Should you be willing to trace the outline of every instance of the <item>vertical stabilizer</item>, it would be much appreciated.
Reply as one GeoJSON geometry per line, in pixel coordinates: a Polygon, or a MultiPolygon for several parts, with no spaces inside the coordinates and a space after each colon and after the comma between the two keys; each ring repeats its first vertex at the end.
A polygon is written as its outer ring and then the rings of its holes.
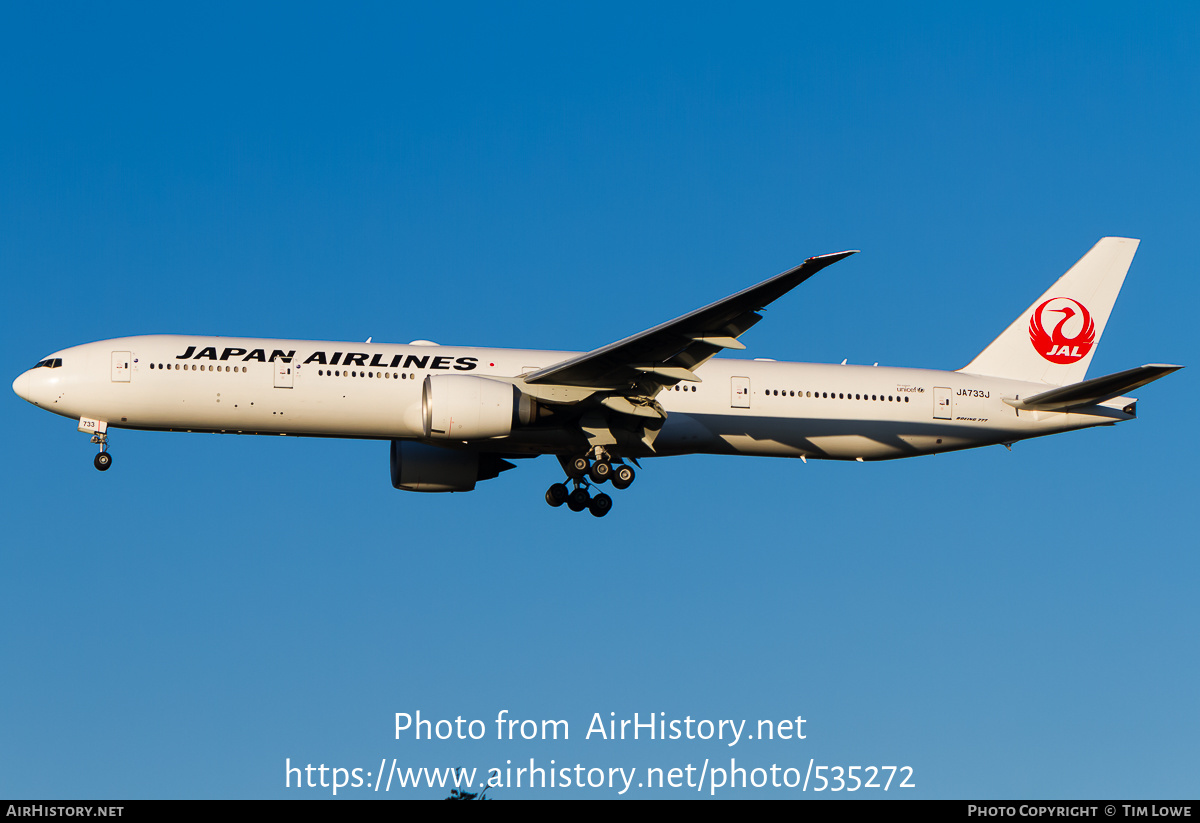
{"type": "Polygon", "coordinates": [[[1139,243],[1137,239],[1107,237],[1102,239],[969,364],[959,371],[966,373],[1040,382],[1054,387],[1083,381],[1139,243]]]}

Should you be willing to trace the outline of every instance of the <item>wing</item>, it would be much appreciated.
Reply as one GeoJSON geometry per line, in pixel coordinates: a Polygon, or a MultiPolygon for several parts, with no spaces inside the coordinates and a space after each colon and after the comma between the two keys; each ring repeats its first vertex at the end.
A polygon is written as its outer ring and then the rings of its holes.
{"type": "Polygon", "coordinates": [[[826,267],[857,252],[846,251],[810,258],[794,268],[735,294],[660,325],[600,348],[525,375],[526,384],[550,384],[619,392],[629,391],[652,395],[663,386],[671,386],[681,381],[699,381],[692,371],[723,349],[745,349],[736,339],[763,317],[757,312],[826,267]]]}

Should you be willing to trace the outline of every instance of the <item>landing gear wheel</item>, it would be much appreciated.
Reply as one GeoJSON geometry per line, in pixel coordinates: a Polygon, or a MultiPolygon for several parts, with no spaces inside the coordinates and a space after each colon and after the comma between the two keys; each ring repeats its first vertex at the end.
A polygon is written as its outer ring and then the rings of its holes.
{"type": "Polygon", "coordinates": [[[109,469],[112,463],[112,457],[106,452],[99,452],[94,459],[95,468],[100,471],[105,471],[109,469]]]}
{"type": "Polygon", "coordinates": [[[582,480],[587,474],[589,470],[590,464],[586,457],[575,457],[565,467],[569,477],[574,480],[582,480]]]}
{"type": "Polygon", "coordinates": [[[628,488],[632,483],[635,477],[634,469],[626,465],[620,465],[614,468],[612,479],[612,484],[616,489],[621,490],[628,488]]]}
{"type": "Polygon", "coordinates": [[[591,498],[588,492],[585,488],[581,487],[571,491],[567,499],[567,505],[573,511],[578,512],[582,511],[589,506],[591,498]]]}
{"type": "Polygon", "coordinates": [[[592,515],[596,517],[603,517],[612,509],[612,500],[607,494],[601,493],[590,499],[588,507],[592,515]]]}
{"type": "Polygon", "coordinates": [[[604,483],[612,476],[613,470],[611,463],[606,460],[601,459],[596,461],[592,466],[589,474],[592,481],[598,484],[604,483]]]}
{"type": "Polygon", "coordinates": [[[549,487],[545,496],[546,502],[552,507],[559,507],[568,500],[569,494],[567,487],[563,484],[557,483],[549,487]]]}

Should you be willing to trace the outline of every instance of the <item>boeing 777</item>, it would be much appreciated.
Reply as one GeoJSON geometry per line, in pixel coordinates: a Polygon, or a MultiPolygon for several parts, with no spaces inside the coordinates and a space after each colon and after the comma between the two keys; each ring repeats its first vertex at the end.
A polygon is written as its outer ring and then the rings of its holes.
{"type": "Polygon", "coordinates": [[[653,328],[586,353],[440,346],[424,340],[405,345],[150,334],[95,342],[54,352],[14,380],[16,394],[38,407],[75,420],[100,449],[93,462],[102,472],[110,467],[109,434],[112,429],[362,438],[390,441],[392,483],[396,489],[426,492],[464,492],[514,466],[513,460],[547,454],[556,455],[568,478],[545,492],[547,503],[604,517],[613,502],[598,486],[629,487],[640,458],[702,453],[868,461],[885,460],[998,444],[1134,419],[1136,400],[1123,395],[1182,367],[1155,363],[1088,380],[1086,373],[1139,243],[1136,239],[1104,237],[979,355],[959,371],[716,358],[724,350],[743,350],[739,338],[762,318],[759,310],[853,251],[818,256],[761,283],[653,328]]]}

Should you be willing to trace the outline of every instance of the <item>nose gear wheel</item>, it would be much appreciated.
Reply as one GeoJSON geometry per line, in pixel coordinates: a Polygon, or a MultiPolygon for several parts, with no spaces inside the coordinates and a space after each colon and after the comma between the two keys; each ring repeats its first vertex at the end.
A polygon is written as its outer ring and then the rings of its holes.
{"type": "Polygon", "coordinates": [[[94,465],[97,470],[102,471],[106,471],[112,466],[112,457],[107,451],[107,436],[106,432],[98,432],[91,437],[91,443],[99,445],[101,450],[94,458],[94,465]]]}

